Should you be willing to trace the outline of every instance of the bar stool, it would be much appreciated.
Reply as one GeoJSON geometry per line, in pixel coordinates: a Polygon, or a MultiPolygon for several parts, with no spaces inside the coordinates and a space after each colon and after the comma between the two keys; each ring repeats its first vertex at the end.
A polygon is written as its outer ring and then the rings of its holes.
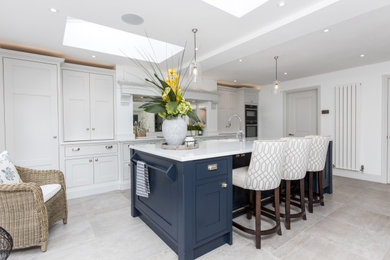
{"type": "Polygon", "coordinates": [[[311,138],[281,138],[286,141],[285,156],[285,162],[283,168],[282,176],[282,180],[285,180],[286,187],[285,198],[285,213],[280,213],[281,216],[285,218],[285,225],[286,229],[290,229],[291,218],[298,218],[302,217],[306,221],[305,202],[305,193],[304,183],[308,162],[311,143],[311,138]],[[297,203],[291,200],[291,181],[299,181],[300,188],[300,203],[297,203]],[[299,213],[293,214],[290,213],[290,204],[300,208],[301,210],[299,213]]]}
{"type": "MultiPolygon", "coordinates": [[[[273,233],[281,234],[279,207],[279,189],[283,167],[284,157],[284,149],[286,142],[281,140],[271,140],[267,141],[259,140],[258,141],[254,141],[253,150],[249,167],[242,167],[233,170],[233,185],[252,191],[255,191],[255,221],[256,225],[255,230],[247,228],[233,221],[233,226],[249,234],[255,235],[256,239],[256,248],[261,249],[261,235],[267,235],[273,233]],[[276,225],[272,228],[265,230],[261,230],[261,191],[265,191],[267,190],[274,190],[275,202],[275,216],[263,213],[263,215],[269,217],[275,221],[276,225]]],[[[251,214],[247,217],[250,218],[251,214]]]]}
{"type": "Polygon", "coordinates": [[[312,139],[312,143],[311,148],[309,154],[309,158],[308,162],[307,171],[309,175],[309,189],[308,200],[309,204],[308,209],[310,213],[313,213],[313,203],[320,203],[321,206],[324,206],[323,189],[323,171],[325,167],[327,153],[330,137],[326,136],[305,136],[312,139]],[[315,195],[320,198],[313,201],[313,194],[314,196],[313,187],[313,174],[318,174],[317,177],[318,193],[315,195]]]}

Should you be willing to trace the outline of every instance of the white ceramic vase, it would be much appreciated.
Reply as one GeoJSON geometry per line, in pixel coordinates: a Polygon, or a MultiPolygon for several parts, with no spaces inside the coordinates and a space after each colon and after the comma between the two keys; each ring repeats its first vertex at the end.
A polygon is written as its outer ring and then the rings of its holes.
{"type": "Polygon", "coordinates": [[[187,132],[187,124],[185,120],[180,116],[177,116],[179,117],[164,120],[162,126],[162,132],[165,139],[168,145],[181,145],[183,142],[186,136],[187,132]]]}

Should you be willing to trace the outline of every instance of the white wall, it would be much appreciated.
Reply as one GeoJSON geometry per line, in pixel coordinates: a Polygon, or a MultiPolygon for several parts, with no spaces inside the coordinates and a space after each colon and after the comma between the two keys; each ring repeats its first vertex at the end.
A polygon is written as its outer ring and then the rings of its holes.
{"type": "Polygon", "coordinates": [[[361,90],[360,116],[361,122],[360,129],[361,133],[359,138],[360,144],[360,162],[365,168],[364,173],[356,172],[350,172],[338,170],[334,173],[344,176],[375,181],[382,182],[386,182],[386,171],[382,165],[383,161],[381,156],[383,135],[382,130],[382,98],[383,76],[390,75],[390,61],[386,62],[318,75],[280,83],[281,90],[279,94],[274,95],[272,86],[265,86],[261,91],[259,97],[259,105],[260,119],[259,136],[262,138],[278,138],[283,136],[283,91],[304,88],[320,86],[320,110],[329,109],[330,113],[326,115],[319,115],[320,127],[320,134],[334,137],[335,125],[334,108],[335,86],[350,83],[362,83],[361,90]]]}

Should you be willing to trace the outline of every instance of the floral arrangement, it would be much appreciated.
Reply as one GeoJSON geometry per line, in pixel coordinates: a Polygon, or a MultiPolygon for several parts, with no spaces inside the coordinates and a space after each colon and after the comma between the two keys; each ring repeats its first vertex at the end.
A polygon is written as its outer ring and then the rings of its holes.
{"type": "Polygon", "coordinates": [[[183,97],[180,86],[180,76],[175,69],[168,69],[168,73],[164,82],[155,72],[154,77],[157,81],[151,79],[146,78],[145,80],[150,83],[157,87],[162,91],[161,98],[149,97],[150,101],[140,106],[140,108],[147,112],[152,113],[158,113],[159,116],[165,119],[169,119],[180,116],[184,116],[186,115],[196,122],[200,121],[196,114],[192,110],[191,104],[183,97]]]}

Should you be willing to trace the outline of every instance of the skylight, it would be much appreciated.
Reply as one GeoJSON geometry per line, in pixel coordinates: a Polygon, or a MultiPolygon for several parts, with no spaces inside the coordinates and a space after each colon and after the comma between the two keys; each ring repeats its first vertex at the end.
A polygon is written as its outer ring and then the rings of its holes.
{"type": "Polygon", "coordinates": [[[270,0],[247,0],[243,1],[235,0],[201,0],[209,4],[239,18],[243,16],[262,5],[269,1],[270,0]]]}
{"type": "Polygon", "coordinates": [[[63,45],[73,47],[104,53],[146,61],[150,61],[150,56],[158,64],[180,52],[184,49],[183,47],[157,40],[105,26],[70,17],[67,17],[66,26],[64,34],[63,45]]]}

